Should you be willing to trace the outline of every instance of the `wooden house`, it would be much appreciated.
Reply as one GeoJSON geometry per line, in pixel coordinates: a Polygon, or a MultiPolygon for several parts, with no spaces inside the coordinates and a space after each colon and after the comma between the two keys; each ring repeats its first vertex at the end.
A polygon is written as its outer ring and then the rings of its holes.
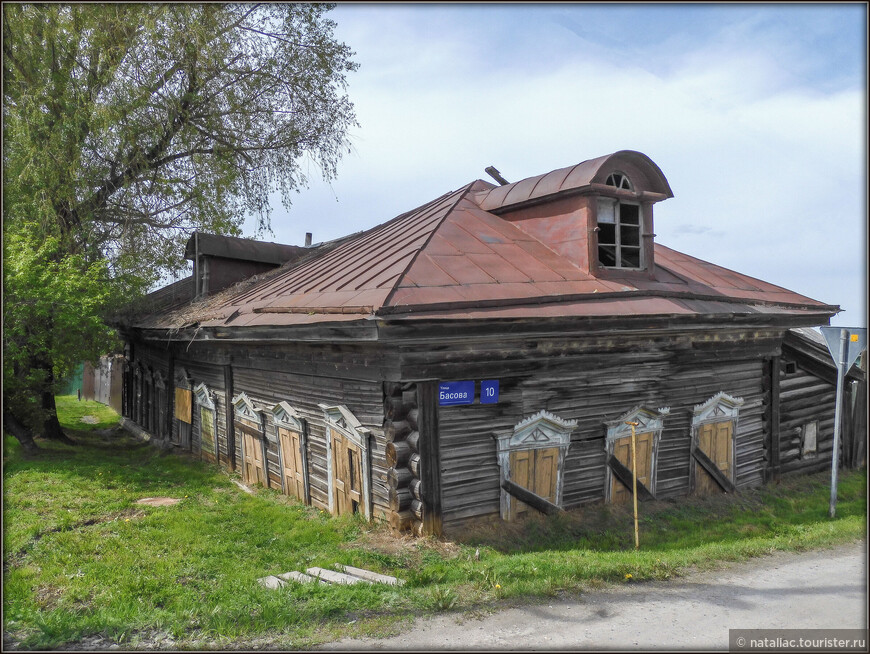
{"type": "MultiPolygon", "coordinates": [[[[194,276],[152,294],[152,305],[122,325],[128,348],[124,414],[157,437],[239,471],[247,482],[273,487],[334,514],[353,512],[423,534],[460,529],[464,521],[495,514],[509,521],[529,511],[548,511],[597,501],[624,502],[630,498],[630,422],[636,422],[639,498],[665,498],[749,488],[793,465],[792,431],[800,428],[803,445],[815,436],[814,464],[830,464],[833,398],[828,390],[800,411],[791,400],[817,396],[818,384],[790,379],[791,362],[813,375],[808,356],[788,347],[790,330],[827,324],[838,308],[678,252],[655,241],[654,205],[673,196],[662,170],[643,153],[622,151],[532,178],[498,186],[478,180],[364,232],[318,246],[286,250],[253,276],[222,288],[201,282],[206,265],[200,261],[194,276]]],[[[243,265],[227,256],[209,261],[209,280],[231,280],[220,267],[243,265]]],[[[199,259],[223,248],[221,238],[199,236],[199,259]]]]}

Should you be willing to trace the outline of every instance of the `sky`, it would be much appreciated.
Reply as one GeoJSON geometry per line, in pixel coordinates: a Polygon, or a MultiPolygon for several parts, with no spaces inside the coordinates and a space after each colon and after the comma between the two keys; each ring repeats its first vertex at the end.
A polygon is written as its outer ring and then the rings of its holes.
{"type": "MultiPolygon", "coordinates": [[[[348,92],[361,126],[350,131],[352,150],[339,164],[336,180],[326,184],[312,165],[309,187],[295,196],[289,212],[273,197],[272,232],[257,238],[301,245],[308,231],[318,243],[372,227],[479,178],[492,182],[483,169],[492,164],[511,182],[621,150],[637,150],[649,156],[663,171],[675,195],[655,206],[656,242],[844,309],[830,324],[856,327],[867,326],[867,4],[548,4],[350,4],[339,4],[328,16],[337,23],[336,36],[353,50],[360,69],[348,76],[348,92]]],[[[244,234],[254,235],[251,220],[244,234]]]]}

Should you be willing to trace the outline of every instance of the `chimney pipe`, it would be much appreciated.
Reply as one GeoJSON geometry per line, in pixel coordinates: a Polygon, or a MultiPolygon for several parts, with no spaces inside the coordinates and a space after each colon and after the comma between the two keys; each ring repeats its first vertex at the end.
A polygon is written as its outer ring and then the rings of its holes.
{"type": "Polygon", "coordinates": [[[310,247],[312,242],[312,233],[306,233],[305,236],[305,247],[310,247]]]}
{"type": "Polygon", "coordinates": [[[510,184],[505,178],[501,176],[500,172],[493,166],[488,166],[490,167],[485,168],[485,172],[501,185],[505,185],[510,184]]]}

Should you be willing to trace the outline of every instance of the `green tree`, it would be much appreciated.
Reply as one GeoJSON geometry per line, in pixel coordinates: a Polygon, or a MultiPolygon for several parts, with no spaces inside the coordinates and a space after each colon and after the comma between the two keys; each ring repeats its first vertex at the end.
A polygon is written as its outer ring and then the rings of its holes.
{"type": "Polygon", "coordinates": [[[18,435],[29,429],[50,437],[62,437],[54,414],[54,388],[73,362],[91,358],[111,342],[111,332],[99,320],[110,306],[129,301],[164,275],[184,268],[183,245],[195,229],[238,236],[245,217],[256,216],[259,232],[269,229],[269,194],[279,190],[287,208],[313,168],[331,180],[340,157],[349,149],[348,129],[357,123],[346,90],[346,75],[357,68],[348,47],[334,38],[334,23],[324,16],[333,6],[320,4],[3,4],[3,8],[4,182],[4,426],[18,435]]]}

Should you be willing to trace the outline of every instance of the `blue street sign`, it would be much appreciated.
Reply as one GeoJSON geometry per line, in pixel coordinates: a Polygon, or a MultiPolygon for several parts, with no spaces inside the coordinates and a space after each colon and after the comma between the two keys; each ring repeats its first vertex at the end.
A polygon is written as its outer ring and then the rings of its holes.
{"type": "Polygon", "coordinates": [[[481,404],[489,404],[498,402],[499,394],[499,380],[485,380],[481,382],[480,399],[481,404]]]}
{"type": "Polygon", "coordinates": [[[453,381],[451,382],[441,382],[439,385],[439,405],[444,406],[465,405],[474,403],[475,387],[475,381],[453,381]]]}

